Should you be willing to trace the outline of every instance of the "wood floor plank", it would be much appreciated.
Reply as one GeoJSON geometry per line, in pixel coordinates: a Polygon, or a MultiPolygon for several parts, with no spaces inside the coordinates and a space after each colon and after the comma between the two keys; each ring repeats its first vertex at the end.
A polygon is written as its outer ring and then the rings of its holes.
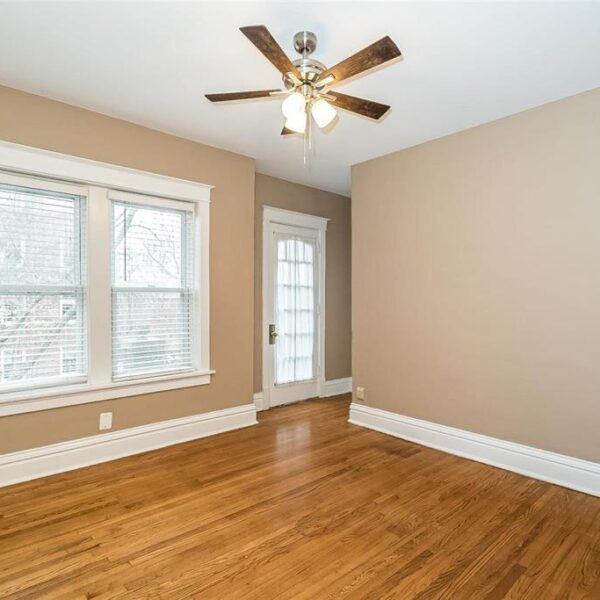
{"type": "Polygon", "coordinates": [[[102,600],[200,600],[265,600],[506,599],[598,598],[600,589],[600,500],[348,424],[349,396],[310,401],[259,414],[260,425],[6,488],[0,490],[0,599],[102,600]]]}

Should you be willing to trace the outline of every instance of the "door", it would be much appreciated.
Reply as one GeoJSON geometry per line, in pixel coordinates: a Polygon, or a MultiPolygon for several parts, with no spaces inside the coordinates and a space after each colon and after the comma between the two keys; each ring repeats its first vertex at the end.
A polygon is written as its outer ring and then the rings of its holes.
{"type": "Polygon", "coordinates": [[[270,221],[266,224],[264,249],[268,252],[263,261],[266,271],[263,302],[264,306],[264,343],[263,360],[265,401],[268,407],[284,404],[319,396],[323,371],[322,333],[323,317],[321,308],[323,295],[322,282],[322,230],[318,228],[288,224],[295,220],[287,215],[288,223],[270,221]]]}

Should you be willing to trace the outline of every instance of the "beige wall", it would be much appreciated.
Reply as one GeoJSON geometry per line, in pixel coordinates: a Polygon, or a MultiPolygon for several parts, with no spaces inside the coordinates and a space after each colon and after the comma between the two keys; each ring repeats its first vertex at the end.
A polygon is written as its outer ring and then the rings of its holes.
{"type": "Polygon", "coordinates": [[[351,253],[350,230],[350,199],[344,196],[323,191],[261,174],[256,174],[255,211],[255,242],[254,249],[255,257],[254,274],[255,284],[254,317],[255,321],[254,340],[254,389],[257,393],[262,387],[262,206],[271,206],[324,217],[331,219],[327,227],[326,268],[326,308],[325,363],[327,380],[347,377],[351,376],[351,327],[350,280],[351,272],[350,259],[351,253]]]}
{"type": "Polygon", "coordinates": [[[600,461],[600,90],[595,90],[356,166],[352,171],[353,315],[353,384],[366,387],[368,405],[594,461],[600,461]]]}
{"type": "Polygon", "coordinates": [[[253,273],[254,163],[252,159],[172,136],[109,117],[0,86],[0,139],[214,185],[211,208],[211,365],[217,372],[210,385],[161,393],[0,418],[0,453],[91,435],[98,433],[98,416],[101,411],[113,410],[114,430],[252,402],[253,328],[253,273]]]}

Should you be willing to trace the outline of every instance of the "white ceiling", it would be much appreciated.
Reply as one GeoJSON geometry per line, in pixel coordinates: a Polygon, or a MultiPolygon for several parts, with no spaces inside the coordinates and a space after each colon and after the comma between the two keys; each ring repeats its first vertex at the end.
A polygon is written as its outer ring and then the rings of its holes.
{"type": "Polygon", "coordinates": [[[600,3],[511,3],[247,2],[135,2],[0,2],[0,83],[54,98],[257,158],[257,171],[345,194],[350,191],[350,165],[598,86],[600,82],[600,3]],[[392,110],[379,124],[344,112],[329,133],[317,132],[307,166],[303,164],[301,138],[279,136],[282,123],[279,99],[217,105],[204,100],[204,93],[280,87],[280,74],[237,29],[243,25],[265,24],[287,53],[295,59],[291,36],[301,28],[316,32],[319,42],[315,57],[330,66],[388,33],[405,55],[402,61],[340,85],[339,91],[392,105],[392,110]]]}

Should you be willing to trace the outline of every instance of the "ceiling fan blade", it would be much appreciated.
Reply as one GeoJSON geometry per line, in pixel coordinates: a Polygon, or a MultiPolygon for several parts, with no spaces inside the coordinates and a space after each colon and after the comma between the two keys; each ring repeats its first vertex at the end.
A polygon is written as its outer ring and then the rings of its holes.
{"type": "Polygon", "coordinates": [[[401,52],[393,41],[388,35],[325,71],[319,76],[319,80],[322,80],[332,74],[336,79],[328,85],[335,85],[346,79],[382,64],[400,56],[401,52]]]}
{"type": "Polygon", "coordinates": [[[231,101],[236,100],[253,99],[266,97],[270,97],[275,92],[279,92],[280,90],[273,89],[271,90],[264,90],[240,92],[221,93],[211,94],[206,94],[205,96],[209,101],[214,102],[231,101]]]}
{"type": "Polygon", "coordinates": [[[288,135],[296,133],[298,133],[284,126],[282,129],[281,134],[282,135],[288,135]]]}
{"type": "Polygon", "coordinates": [[[264,25],[251,26],[241,27],[240,30],[275,67],[284,75],[291,72],[296,78],[301,79],[301,76],[297,68],[287,56],[264,25]]]}
{"type": "Polygon", "coordinates": [[[376,120],[380,119],[391,107],[387,105],[372,101],[328,90],[327,95],[336,98],[332,105],[367,117],[376,120]]]}

